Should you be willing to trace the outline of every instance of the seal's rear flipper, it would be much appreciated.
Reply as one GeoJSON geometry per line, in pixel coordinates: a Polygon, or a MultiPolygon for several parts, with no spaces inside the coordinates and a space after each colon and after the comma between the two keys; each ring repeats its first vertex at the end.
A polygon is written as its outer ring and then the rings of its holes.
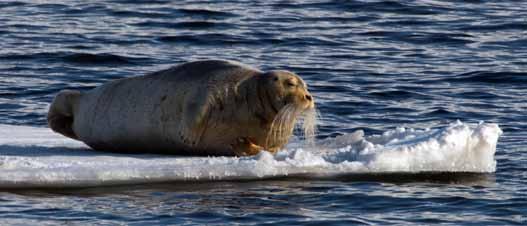
{"type": "Polygon", "coordinates": [[[74,139],[78,139],[72,128],[74,120],[74,110],[81,95],[80,91],[66,90],[61,90],[54,99],[49,109],[47,117],[48,124],[50,128],[54,131],[63,135],[74,139]]]}

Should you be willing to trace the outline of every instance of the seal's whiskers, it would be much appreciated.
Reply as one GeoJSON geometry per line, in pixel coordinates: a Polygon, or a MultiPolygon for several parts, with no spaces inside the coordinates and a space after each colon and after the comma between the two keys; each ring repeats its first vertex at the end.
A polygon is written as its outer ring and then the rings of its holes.
{"type": "Polygon", "coordinates": [[[303,134],[306,141],[308,145],[313,145],[316,133],[316,127],[319,117],[318,111],[315,109],[311,109],[304,112],[303,117],[302,123],[302,127],[304,134],[303,134]]]}
{"type": "Polygon", "coordinates": [[[281,109],[275,117],[272,122],[266,140],[266,147],[268,148],[278,146],[280,146],[285,143],[292,132],[295,124],[295,119],[298,111],[297,107],[293,104],[288,104],[281,109]]]}

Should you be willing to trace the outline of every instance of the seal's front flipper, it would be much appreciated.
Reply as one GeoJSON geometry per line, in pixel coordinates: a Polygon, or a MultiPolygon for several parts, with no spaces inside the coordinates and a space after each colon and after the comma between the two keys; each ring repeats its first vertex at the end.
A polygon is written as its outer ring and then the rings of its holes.
{"type": "Polygon", "coordinates": [[[240,137],[232,144],[231,143],[231,147],[233,151],[236,156],[250,156],[258,154],[264,148],[255,144],[248,138],[240,137]]]}
{"type": "Polygon", "coordinates": [[[78,91],[68,90],[61,90],[54,99],[49,109],[47,117],[48,124],[50,128],[54,131],[63,135],[74,139],[78,139],[72,128],[74,120],[74,110],[78,103],[80,95],[82,94],[78,91]]]}

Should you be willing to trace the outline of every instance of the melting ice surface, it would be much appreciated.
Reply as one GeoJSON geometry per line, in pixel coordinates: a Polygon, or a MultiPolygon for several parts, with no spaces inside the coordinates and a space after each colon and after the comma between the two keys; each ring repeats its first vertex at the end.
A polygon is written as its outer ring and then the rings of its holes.
{"type": "Polygon", "coordinates": [[[345,174],[442,172],[470,172],[487,173],[496,171],[496,163],[494,156],[498,138],[502,132],[496,124],[482,123],[475,125],[469,125],[458,121],[440,129],[417,130],[400,128],[388,131],[380,135],[364,136],[362,131],[320,141],[314,146],[308,147],[299,142],[293,141],[282,151],[273,156],[265,152],[253,157],[191,157],[148,155],[125,155],[91,151],[83,144],[54,133],[48,128],[0,125],[0,187],[90,186],[189,180],[253,179],[288,176],[321,177],[345,174]]]}

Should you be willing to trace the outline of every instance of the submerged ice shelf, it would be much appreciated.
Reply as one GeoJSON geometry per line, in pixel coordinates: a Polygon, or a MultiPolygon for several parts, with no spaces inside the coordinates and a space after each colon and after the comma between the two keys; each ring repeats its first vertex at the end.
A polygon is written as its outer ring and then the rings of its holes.
{"type": "Polygon", "coordinates": [[[400,128],[388,131],[380,135],[364,136],[362,131],[320,141],[315,146],[305,146],[300,142],[293,141],[283,150],[274,155],[264,152],[254,157],[193,157],[146,155],[125,155],[91,151],[83,144],[54,133],[48,128],[0,125],[0,187],[34,187],[89,186],[191,180],[257,179],[262,178],[290,176],[319,177],[347,174],[440,172],[464,172],[487,173],[494,172],[496,168],[495,153],[497,141],[502,132],[496,124],[484,123],[469,125],[458,121],[440,129],[419,130],[400,128]]]}

